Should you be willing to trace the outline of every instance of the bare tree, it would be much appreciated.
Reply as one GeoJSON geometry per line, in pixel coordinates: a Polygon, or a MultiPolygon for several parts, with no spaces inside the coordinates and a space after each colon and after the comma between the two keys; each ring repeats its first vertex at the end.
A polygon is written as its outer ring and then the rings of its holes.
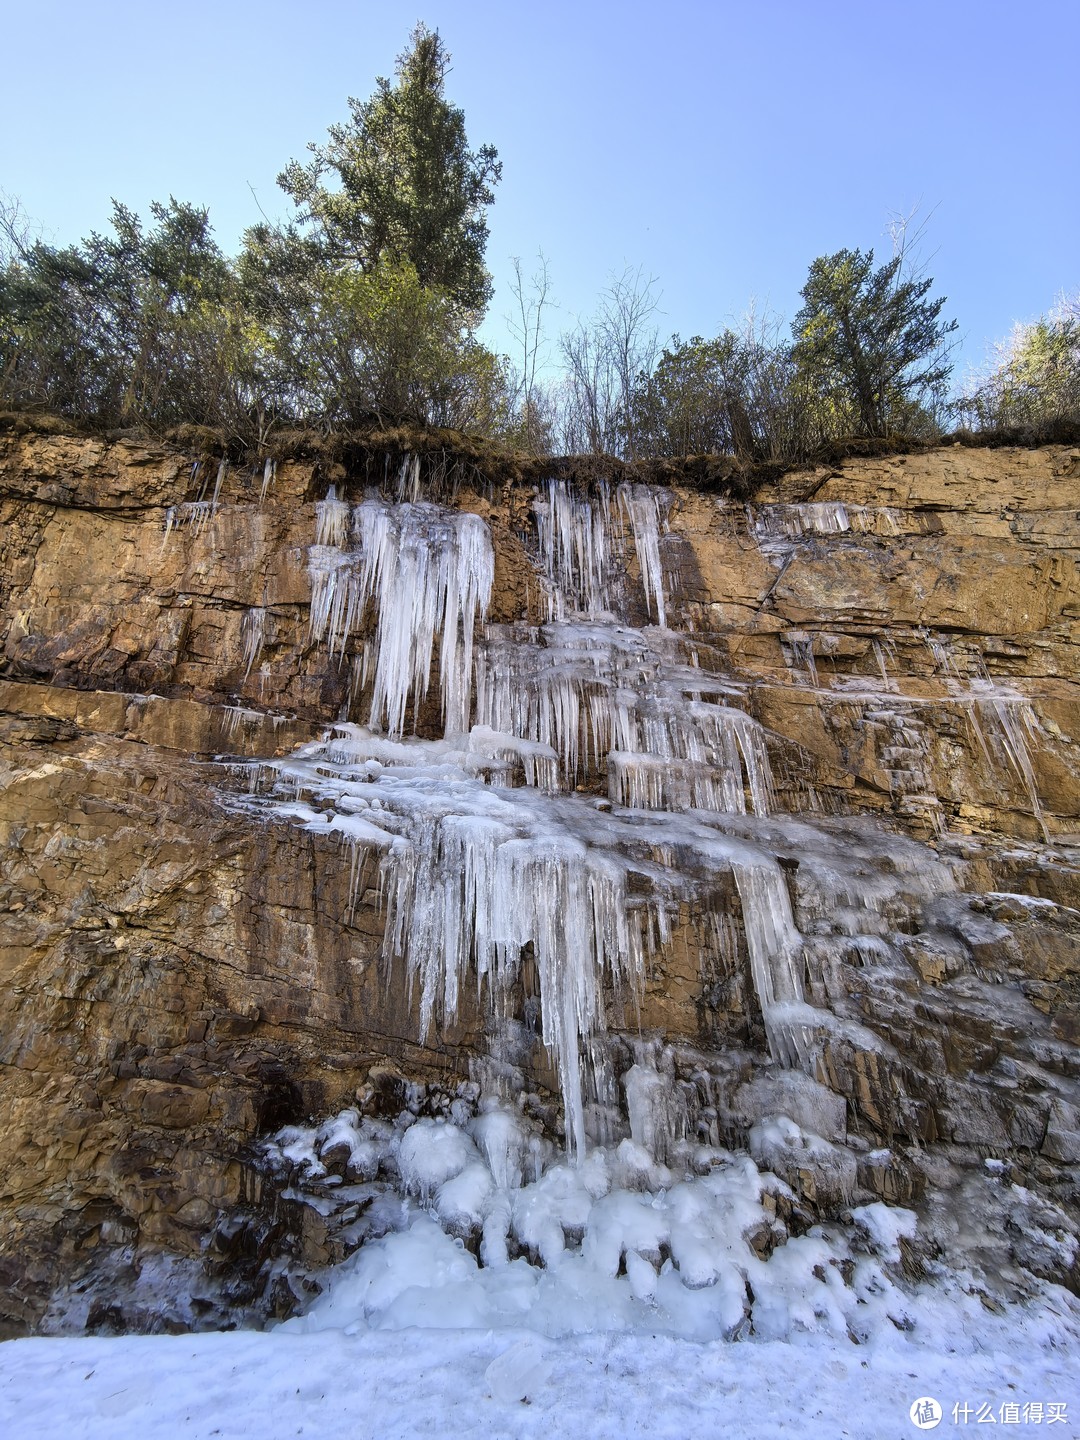
{"type": "Polygon", "coordinates": [[[35,242],[40,238],[28,216],[19,198],[0,190],[0,268],[5,268],[9,265],[25,258],[35,242]]]}
{"type": "Polygon", "coordinates": [[[628,266],[619,277],[614,278],[601,300],[599,327],[608,360],[616,379],[625,450],[631,459],[637,455],[637,443],[631,401],[638,378],[651,372],[658,352],[658,331],[650,322],[658,309],[658,299],[654,292],[656,277],[646,278],[642,267],[632,270],[628,266]]]}
{"type": "Polygon", "coordinates": [[[650,373],[657,354],[657,330],[648,323],[656,312],[655,279],[645,277],[643,270],[628,269],[613,279],[601,297],[598,313],[590,322],[580,321],[574,330],[563,334],[560,343],[566,371],[562,397],[564,446],[568,450],[635,455],[638,449],[632,402],[639,376],[650,373]]]}
{"type": "Polygon", "coordinates": [[[506,317],[509,333],[520,348],[521,360],[520,380],[516,388],[515,401],[520,407],[521,427],[526,447],[534,454],[548,448],[550,398],[544,387],[538,387],[537,372],[546,353],[546,339],[543,326],[545,307],[550,305],[550,277],[546,256],[539,250],[537,271],[526,281],[524,277],[520,257],[512,257],[513,273],[511,292],[516,303],[514,312],[506,317]]]}

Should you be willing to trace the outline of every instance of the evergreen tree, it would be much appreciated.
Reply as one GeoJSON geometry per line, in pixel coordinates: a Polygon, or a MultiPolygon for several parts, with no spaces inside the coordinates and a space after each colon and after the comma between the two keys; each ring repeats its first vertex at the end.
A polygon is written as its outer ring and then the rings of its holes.
{"type": "Polygon", "coordinates": [[[946,299],[928,299],[933,279],[904,279],[901,255],[875,269],[873,251],[844,250],[814,260],[801,293],[804,303],[793,324],[793,356],[810,389],[837,410],[830,428],[879,437],[925,425],[927,407],[941,399],[951,371],[945,342],[958,325],[939,319],[946,299]]]}
{"type": "Polygon", "coordinates": [[[482,312],[490,296],[490,278],[483,264],[488,232],[485,213],[502,170],[495,149],[487,144],[474,152],[468,148],[463,111],[447,102],[443,89],[451,58],[438,35],[421,24],[413,32],[408,49],[397,60],[396,83],[379,77],[375,94],[364,102],[350,97],[351,120],[331,127],[326,145],[310,145],[313,158],[306,166],[294,160],[278,178],[332,265],[353,265],[368,272],[385,260],[410,263],[421,285],[440,289],[465,309],[482,312]]]}

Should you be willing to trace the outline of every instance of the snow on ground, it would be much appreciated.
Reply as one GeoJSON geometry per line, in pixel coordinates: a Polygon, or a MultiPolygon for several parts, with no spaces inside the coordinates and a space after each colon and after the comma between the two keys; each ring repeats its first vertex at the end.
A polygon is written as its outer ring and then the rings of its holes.
{"type": "Polygon", "coordinates": [[[989,1406],[995,1422],[1023,1434],[1080,1435],[1080,1377],[1074,1352],[1043,1348],[1020,1320],[1009,1349],[951,1356],[914,1349],[901,1337],[861,1347],[810,1337],[800,1342],[695,1343],[659,1336],[594,1334],[554,1342],[524,1331],[440,1330],[316,1334],[239,1332],[158,1337],[17,1340],[0,1346],[0,1434],[7,1440],[190,1440],[282,1440],[301,1435],[326,1440],[391,1440],[420,1437],[620,1440],[640,1434],[658,1440],[722,1436],[740,1440],[801,1436],[813,1440],[887,1440],[919,1434],[908,1413],[915,1399],[933,1396],[944,1409],[939,1435],[980,1425],[980,1406],[989,1406]],[[1040,1421],[1023,1422],[1024,1405],[1042,1405],[1040,1421]],[[1050,1406],[1067,1406],[1065,1421],[1049,1423],[1050,1406]]]}

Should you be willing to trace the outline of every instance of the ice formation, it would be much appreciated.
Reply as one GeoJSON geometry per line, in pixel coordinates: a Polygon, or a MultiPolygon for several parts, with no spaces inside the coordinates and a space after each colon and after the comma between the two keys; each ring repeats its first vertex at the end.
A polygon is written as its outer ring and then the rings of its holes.
{"type": "Polygon", "coordinates": [[[539,565],[546,584],[549,620],[561,620],[573,615],[596,617],[608,615],[621,599],[622,576],[629,553],[627,527],[634,543],[647,609],[658,625],[666,626],[666,607],[660,548],[663,493],[644,485],[622,484],[613,495],[610,487],[601,482],[591,493],[580,493],[564,481],[551,479],[533,503],[537,532],[539,565]]]}
{"type": "Polygon", "coordinates": [[[666,611],[659,545],[660,509],[657,491],[650,485],[621,485],[618,493],[619,503],[629,518],[632,529],[648,607],[660,627],[666,627],[666,611]]]}
{"type": "MultiPolygon", "coordinates": [[[[694,1340],[804,1340],[814,1335],[851,1345],[886,1342],[964,1352],[985,1338],[986,1310],[970,1274],[915,1283],[904,1273],[905,1251],[919,1246],[921,1226],[912,1210],[878,1201],[856,1205],[839,1220],[800,1231],[790,1219],[799,1204],[783,1173],[814,1176],[820,1194],[849,1195],[854,1183],[854,1154],[779,1113],[767,1116],[751,1130],[751,1155],[681,1139],[669,1147],[669,1162],[657,1162],[644,1143],[672,1086],[647,1055],[626,1075],[634,1137],[593,1149],[577,1167],[556,1154],[521,1104],[477,1100],[474,1086],[462,1086],[448,1113],[434,1119],[407,1108],[390,1120],[375,1120],[348,1109],[316,1126],[285,1128],[265,1144],[270,1171],[293,1180],[288,1195],[317,1209],[350,1256],[314,1276],[319,1295],[281,1329],[287,1332],[397,1330],[415,1327],[479,1330],[522,1328],[555,1338],[592,1333],[668,1334],[694,1340]]],[[[1024,1226],[1035,1220],[1022,1187],[1009,1187],[990,1167],[969,1196],[975,1215],[1024,1226]]],[[[1078,1311],[1070,1296],[1033,1283],[1037,1304],[1023,1313],[1028,1324],[1038,1312],[1058,1345],[1077,1330],[1078,1311]]],[[[538,1382],[543,1342],[521,1339],[494,1377],[516,1399],[538,1382]]]]}
{"type": "Polygon", "coordinates": [[[680,659],[677,645],[662,636],[611,623],[568,621],[541,626],[489,626],[477,649],[476,715],[479,726],[553,749],[559,760],[565,786],[606,776],[610,795],[616,802],[649,808],[700,808],[745,811],[745,789],[756,814],[771,809],[772,780],[763,730],[743,710],[701,698],[729,690],[732,699],[741,692],[680,659]]]}
{"type": "Polygon", "coordinates": [[[243,653],[244,673],[244,682],[248,679],[261,654],[265,641],[267,616],[265,608],[255,607],[245,612],[241,624],[241,641],[243,653]]]}
{"type": "Polygon", "coordinates": [[[270,488],[276,477],[277,462],[271,458],[267,457],[264,464],[261,482],[259,500],[261,504],[265,502],[270,488]]]}
{"type": "MultiPolygon", "coordinates": [[[[806,999],[808,955],[776,848],[793,845],[818,909],[853,944],[875,942],[882,929],[875,886],[825,862],[836,838],[793,821],[768,820],[775,807],[766,731],[746,712],[739,683],[703,670],[690,640],[668,631],[659,541],[665,503],[647,486],[598,487],[589,496],[551,480],[534,503],[537,556],[557,618],[542,626],[483,624],[493,578],[493,546],[482,518],[407,499],[390,504],[373,496],[352,507],[331,489],[317,506],[315,542],[309,553],[312,635],[337,652],[366,624],[357,686],[369,698],[369,727],[340,723],[327,738],[264,770],[261,798],[295,823],[338,836],[350,853],[352,910],[374,862],[378,868],[387,961],[404,965],[417,994],[421,1037],[458,1021],[466,994],[497,1020],[523,992],[558,1078],[568,1150],[581,1161],[600,1134],[595,1116],[615,1102],[601,1040],[612,1012],[631,1025],[642,996],[649,957],[692,912],[701,954],[724,971],[744,952],[770,1053],[781,1065],[812,1072],[823,1037],[852,1024],[806,999]],[[633,538],[647,605],[661,625],[637,630],[614,616],[628,535],[633,538]],[[406,712],[427,694],[437,648],[445,740],[403,740],[406,712]]],[[[779,518],[780,531],[841,532],[850,522],[844,506],[802,506],[779,518]]],[[[643,1129],[644,1082],[640,1070],[628,1100],[643,1129]]],[[[917,751],[904,721],[892,757],[899,778],[902,750],[917,751]]],[[[409,494],[415,467],[403,465],[398,489],[409,494]]],[[[948,890],[951,877],[935,874],[929,882],[948,890]]]]}
{"type": "MultiPolygon", "coordinates": [[[[386,960],[403,964],[417,990],[421,1037],[457,1021],[469,996],[497,1021],[514,1004],[538,1003],[538,1037],[548,1050],[559,1082],[568,1148],[582,1158],[590,1141],[589,1105],[602,1100],[596,1048],[614,1014],[619,1025],[634,1025],[650,955],[697,912],[700,950],[722,968],[733,961],[731,915],[739,916],[749,970],[771,1054],[782,1064],[812,1070],[822,1037],[853,1031],[850,1022],[808,1003],[804,978],[807,956],[777,852],[798,855],[802,906],[813,923],[835,928],[846,944],[873,943],[886,927],[882,913],[896,891],[940,895],[956,885],[948,867],[930,862],[921,848],[895,838],[889,845],[887,877],[872,873],[855,829],[840,842],[836,830],[789,819],[710,811],[641,810],[500,783],[499,736],[489,731],[480,749],[459,741],[390,740],[357,726],[340,725],[331,736],[263,769],[265,792],[252,800],[311,830],[339,838],[349,851],[354,898],[376,861],[385,912],[386,960]]],[[[859,1032],[864,1047],[880,1043],[859,1032]]]]}
{"type": "Polygon", "coordinates": [[[609,611],[613,592],[610,490],[605,486],[600,486],[594,498],[579,498],[564,481],[551,480],[534,504],[542,571],[548,583],[550,619],[561,619],[570,611],[594,616],[609,611]]]}
{"type": "Polygon", "coordinates": [[[438,643],[442,711],[447,733],[461,734],[467,729],[471,690],[475,620],[486,613],[493,577],[493,555],[488,528],[480,517],[423,503],[389,504],[370,498],[350,510],[332,489],[317,508],[316,542],[309,553],[309,573],[312,583],[311,634],[314,641],[326,640],[331,653],[339,652],[360,623],[369,600],[376,605],[375,635],[365,653],[364,672],[373,674],[370,708],[371,724],[383,725],[392,736],[403,733],[407,704],[422,701],[429,691],[433,656],[438,643]]]}
{"type": "MultiPolygon", "coordinates": [[[[814,1330],[865,1340],[878,1325],[911,1329],[921,1308],[895,1269],[916,1233],[911,1212],[879,1205],[856,1206],[847,1227],[788,1234],[778,1217],[808,1194],[833,1209],[853,1204],[857,1179],[843,1099],[823,1086],[827,1045],[843,1043],[898,1063],[836,981],[840,955],[881,976],[902,965],[897,917],[956,891],[953,868],[919,845],[845,819],[811,822],[777,814],[768,738],[736,679],[702,668],[694,638],[670,631],[661,542],[670,498],[646,486],[595,487],[587,493],[552,479],[533,501],[533,553],[547,599],[547,624],[485,624],[495,559],[484,519],[419,501],[419,461],[408,455],[386,485],[398,498],[349,504],[332,489],[318,504],[310,557],[312,638],[353,659],[357,724],[337,723],[323,739],[260,768],[249,803],[338,842],[350,876],[347,924],[364,896],[383,909],[383,960],[408,975],[421,1042],[482,1017],[489,1052],[437,1116],[412,1104],[390,1120],[347,1110],[316,1127],[290,1127],[269,1144],[268,1161],[293,1179],[288,1196],[316,1206],[357,1252],[326,1275],[324,1293],[295,1327],[528,1324],[556,1335],[577,1328],[656,1328],[699,1339],[748,1335],[774,1339],[814,1330]],[[653,964],[677,940],[699,952],[703,975],[746,971],[768,1052],[732,1095],[704,1067],[689,1081],[659,1036],[638,1031],[653,964]],[[525,1067],[546,1059],[561,1101],[562,1150],[529,1108],[525,1067]],[[403,737],[437,670],[444,738],[403,737]],[[625,622],[635,572],[650,626],[625,622]],[[724,1149],[736,1115],[749,1153],[724,1149]]],[[[829,653],[827,636],[788,630],[782,641],[800,680],[873,727],[890,787],[901,798],[934,807],[920,697],[901,694],[894,654],[872,635],[866,662],[878,672],[823,691],[815,656],[829,653]]],[[[1025,741],[1036,722],[1022,698],[962,677],[954,664],[949,696],[1038,804],[1025,741]]],[[[893,512],[829,502],[750,510],[760,548],[776,562],[804,536],[896,532],[893,512]]],[[[495,1371],[491,1385],[517,1397],[544,1369],[531,1349],[495,1371]]],[[[243,631],[246,674],[262,653],[264,616],[251,610],[243,631]]]]}

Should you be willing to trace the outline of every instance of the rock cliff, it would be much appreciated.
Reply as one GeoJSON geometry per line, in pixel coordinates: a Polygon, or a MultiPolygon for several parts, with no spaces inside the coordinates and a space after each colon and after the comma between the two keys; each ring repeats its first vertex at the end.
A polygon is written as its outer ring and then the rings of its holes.
{"type": "MultiPolygon", "coordinates": [[[[349,755],[317,747],[330,725],[368,720],[390,602],[340,608],[364,593],[344,537],[361,497],[379,488],[372,525],[425,493],[453,516],[474,515],[490,546],[490,597],[478,628],[469,744],[436,757],[512,790],[526,780],[584,853],[634,854],[624,911],[646,916],[637,1014],[603,965],[608,1122],[640,1139],[628,1075],[636,1065],[663,1075],[670,1134],[739,1146],[762,1117],[802,1103],[763,1098],[792,1066],[813,1075],[819,1128],[822,1086],[839,1100],[830,1141],[846,1143],[852,1172],[836,1191],[815,1165],[772,1155],[804,1224],[861,1194],[941,1210],[961,1203],[986,1158],[1001,1162],[1046,1205],[1046,1245],[1013,1234],[1000,1206],[996,1250],[1020,1269],[1078,1285],[1075,1208],[1080,1160],[1080,825],[1080,451],[946,448],[788,475],[743,502],[675,487],[477,484],[370,454],[348,466],[300,459],[243,468],[145,443],[83,439],[14,428],[0,434],[0,836],[5,860],[0,888],[0,1103],[6,1158],[0,1183],[0,1322],[9,1334],[36,1328],[191,1325],[284,1312],[296,1303],[285,1260],[310,1267],[342,1253],[332,1222],[265,1167],[257,1143],[280,1128],[354,1105],[370,1114],[445,1113],[492,1050],[492,1016],[476,989],[422,1024],[423,991],[384,950],[387,869],[377,845],[344,824],[342,768],[404,764],[346,729],[349,755]],[[814,1012],[788,1015],[748,918],[757,903],[796,926],[795,997],[814,1012]],[[523,664],[532,678],[520,693],[605,701],[572,734],[499,700],[523,664]],[[629,829],[639,811],[672,817],[703,809],[723,814],[726,851],[659,818],[646,857],[629,829]],[[319,790],[289,759],[303,745],[337,790],[299,818],[280,797],[319,790]],[[764,900],[736,842],[765,851],[785,893],[764,900]],[[139,1295],[155,1265],[190,1303],[151,1310],[139,1295]],[[557,683],[537,680],[533,655],[560,656],[557,683]]],[[[527,1033],[509,1059],[551,1134],[571,1131],[557,1045],[538,1043],[527,963],[507,1004],[527,1033]]],[[[445,747],[448,676],[401,690],[404,732],[445,747]]],[[[527,962],[543,969],[541,939],[522,933],[527,962]]],[[[395,604],[421,583],[401,578],[395,604]]]]}

